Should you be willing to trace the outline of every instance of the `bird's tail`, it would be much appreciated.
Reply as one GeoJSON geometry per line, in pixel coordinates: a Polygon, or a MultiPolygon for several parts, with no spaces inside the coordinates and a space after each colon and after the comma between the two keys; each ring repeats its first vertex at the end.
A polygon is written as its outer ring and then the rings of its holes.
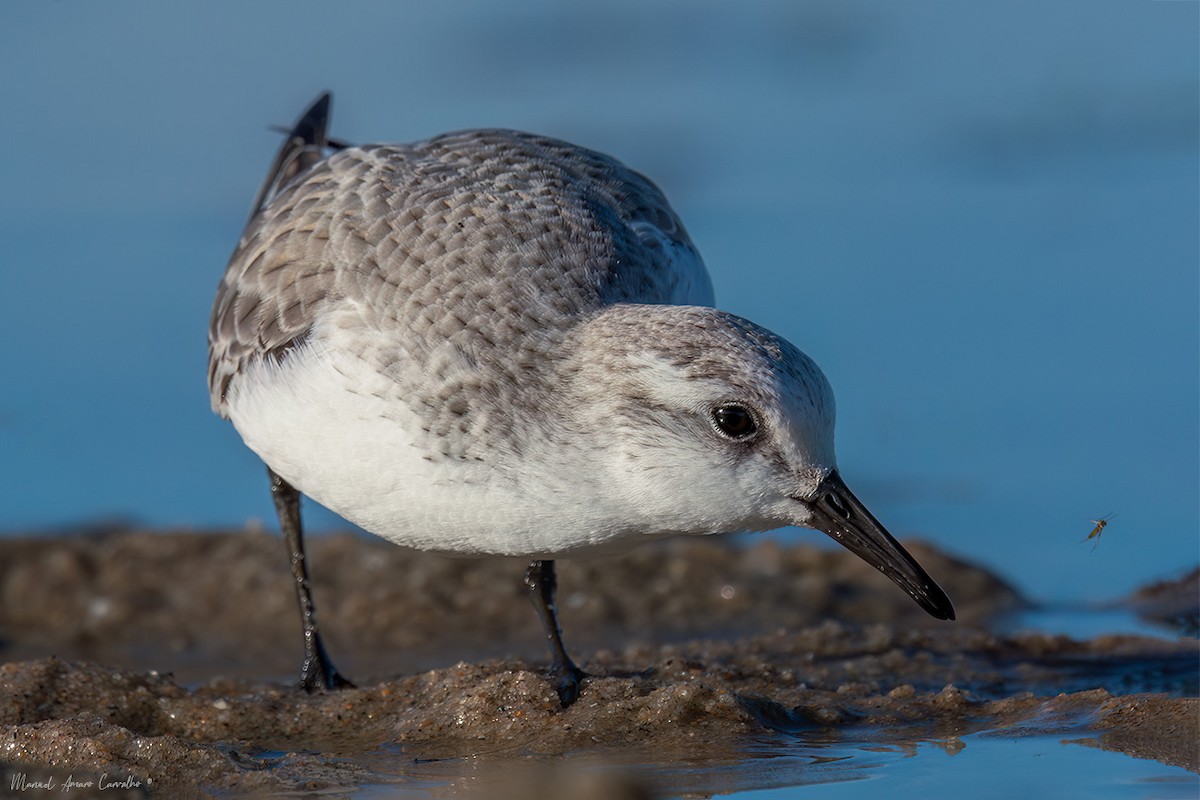
{"type": "Polygon", "coordinates": [[[255,197],[250,216],[251,220],[297,176],[304,173],[325,158],[325,149],[342,149],[348,145],[344,142],[330,139],[327,134],[331,113],[332,94],[324,91],[306,109],[291,129],[286,131],[287,137],[279,149],[266,178],[255,197]]]}

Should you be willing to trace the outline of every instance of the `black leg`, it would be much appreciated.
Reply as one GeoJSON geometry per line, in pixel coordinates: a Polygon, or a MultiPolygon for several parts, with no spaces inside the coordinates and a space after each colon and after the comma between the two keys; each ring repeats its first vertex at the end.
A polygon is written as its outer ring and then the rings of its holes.
{"type": "Polygon", "coordinates": [[[578,697],[585,673],[575,665],[565,651],[556,615],[555,597],[556,591],[554,560],[534,560],[529,566],[525,574],[524,581],[530,592],[531,599],[544,629],[553,659],[550,672],[563,707],[571,705],[578,697]]]}
{"type": "Polygon", "coordinates": [[[300,493],[268,467],[272,496],[289,552],[303,626],[305,657],[302,665],[300,685],[307,692],[348,687],[353,685],[339,674],[327,654],[318,631],[315,612],[305,560],[300,513],[300,493]]]}

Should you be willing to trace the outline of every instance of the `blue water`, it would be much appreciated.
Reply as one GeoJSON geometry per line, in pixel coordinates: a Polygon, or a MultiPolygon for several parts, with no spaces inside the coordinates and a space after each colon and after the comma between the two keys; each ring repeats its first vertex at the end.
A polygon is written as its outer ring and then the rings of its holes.
{"type": "MultiPolygon", "coordinates": [[[[351,140],[409,140],[460,127],[509,126],[560,136],[616,155],[662,184],[707,259],[721,305],[788,336],[822,365],[837,391],[842,474],[895,533],[925,538],[996,569],[1037,600],[1080,602],[1115,597],[1151,579],[1180,573],[1198,559],[1199,368],[1197,3],[1189,2],[762,2],[464,3],[219,2],[190,5],[140,2],[0,3],[0,104],[6,124],[0,233],[0,530],[39,529],[115,517],[162,525],[233,525],[272,514],[261,467],[228,426],[210,415],[204,379],[206,323],[213,291],[278,140],[266,125],[288,122],[320,88],[336,89],[335,132],[351,140]],[[1081,543],[1094,517],[1117,513],[1095,551],[1081,543]]],[[[314,527],[334,527],[336,517],[317,514],[314,527]]]]}
{"type": "Polygon", "coordinates": [[[804,765],[804,756],[791,756],[795,771],[812,779],[801,790],[784,782],[778,787],[736,791],[729,796],[741,800],[792,800],[800,796],[825,800],[882,796],[899,800],[927,800],[931,798],[970,798],[974,800],[1010,800],[1015,797],[1038,798],[1141,798],[1159,800],[1192,800],[1200,790],[1198,777],[1185,770],[1097,749],[1095,740],[1044,735],[1009,738],[985,733],[941,742],[925,742],[906,746],[844,745],[819,755],[839,759],[825,764],[804,765]]]}
{"type": "MultiPolygon", "coordinates": [[[[1194,800],[1200,790],[1200,778],[1187,770],[1100,749],[1097,737],[1074,734],[1003,735],[980,733],[893,744],[854,741],[804,742],[776,740],[748,748],[744,759],[728,763],[699,759],[683,764],[600,765],[584,762],[576,766],[576,785],[586,784],[585,772],[616,772],[654,787],[666,798],[718,795],[739,800],[794,800],[799,797],[832,800],[883,797],[907,800],[938,798],[969,798],[973,800],[1010,800],[1015,797],[1164,800],[1194,800]]],[[[397,800],[435,796],[449,786],[488,786],[504,778],[513,767],[487,760],[460,759],[412,767],[388,782],[361,786],[352,796],[361,800],[397,800]]],[[[403,755],[390,751],[365,767],[387,774],[403,755]]],[[[556,763],[557,774],[573,775],[570,764],[556,763]]]]}

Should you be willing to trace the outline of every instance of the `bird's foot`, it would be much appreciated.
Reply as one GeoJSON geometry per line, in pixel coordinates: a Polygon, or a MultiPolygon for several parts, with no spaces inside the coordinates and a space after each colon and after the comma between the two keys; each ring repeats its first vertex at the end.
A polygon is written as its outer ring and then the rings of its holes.
{"type": "Polygon", "coordinates": [[[577,700],[580,694],[582,681],[588,676],[585,672],[574,664],[569,661],[565,663],[557,662],[552,665],[550,672],[550,679],[555,688],[563,708],[567,708],[577,700]]]}
{"type": "Polygon", "coordinates": [[[318,656],[311,656],[306,658],[302,667],[299,687],[309,694],[346,688],[354,688],[354,684],[341,675],[326,654],[322,653],[318,656]]]}

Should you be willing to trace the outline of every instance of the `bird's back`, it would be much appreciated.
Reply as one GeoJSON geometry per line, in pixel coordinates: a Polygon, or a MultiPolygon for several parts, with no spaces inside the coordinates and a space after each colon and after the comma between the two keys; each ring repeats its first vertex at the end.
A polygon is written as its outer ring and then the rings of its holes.
{"type": "Polygon", "coordinates": [[[303,158],[286,158],[287,146],[279,156],[218,290],[211,321],[209,382],[214,408],[224,415],[230,383],[249,361],[281,358],[320,329],[341,331],[343,348],[357,336],[379,370],[411,384],[414,370],[436,385],[439,371],[460,371],[464,363],[512,382],[533,375],[573,325],[604,305],[628,303],[712,305],[711,285],[699,255],[661,192],[647,179],[607,156],[552,139],[508,130],[479,130],[445,134],[416,144],[345,147],[327,157],[311,157],[325,145],[323,120],[310,140],[292,138],[303,158]]]}

